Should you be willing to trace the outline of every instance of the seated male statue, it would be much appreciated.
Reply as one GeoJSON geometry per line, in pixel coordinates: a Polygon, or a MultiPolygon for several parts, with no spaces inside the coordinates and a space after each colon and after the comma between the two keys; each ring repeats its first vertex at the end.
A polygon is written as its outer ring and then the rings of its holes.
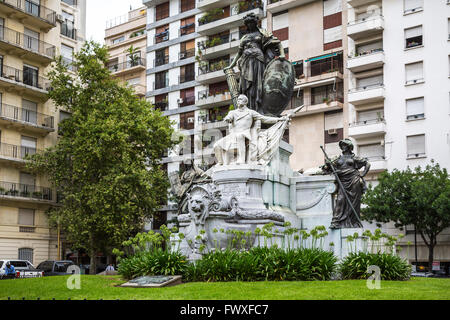
{"type": "Polygon", "coordinates": [[[257,112],[248,108],[248,98],[244,95],[240,95],[237,99],[237,108],[229,113],[224,120],[229,123],[229,134],[215,143],[214,147],[215,155],[219,165],[240,164],[257,164],[258,149],[257,145],[258,141],[258,135],[261,128],[261,123],[270,124],[274,124],[280,121],[286,121],[287,117],[283,117],[279,118],[275,117],[264,116],[257,112]],[[232,161],[231,158],[234,158],[234,151],[237,150],[237,159],[232,161]],[[249,141],[248,152],[246,146],[246,141],[249,141]]]}

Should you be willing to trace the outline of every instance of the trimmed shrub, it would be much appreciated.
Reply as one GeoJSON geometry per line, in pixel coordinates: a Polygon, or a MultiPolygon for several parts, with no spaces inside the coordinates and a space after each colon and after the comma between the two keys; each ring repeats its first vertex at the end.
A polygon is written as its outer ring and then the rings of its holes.
{"type": "Polygon", "coordinates": [[[402,259],[399,257],[389,253],[369,253],[359,252],[357,253],[352,253],[343,260],[339,268],[343,279],[366,279],[371,275],[367,273],[367,268],[370,266],[379,266],[381,273],[381,280],[409,280],[411,272],[411,267],[407,261],[402,259]]]}
{"type": "Polygon", "coordinates": [[[186,281],[219,281],[223,282],[230,281],[296,281],[329,280],[336,267],[337,258],[330,252],[319,249],[305,249],[285,250],[277,248],[257,247],[246,251],[230,250],[218,251],[207,254],[200,260],[188,266],[184,275],[186,281]]]}
{"type": "Polygon", "coordinates": [[[127,279],[131,279],[142,276],[153,275],[179,275],[184,274],[187,266],[187,259],[179,252],[170,252],[161,248],[158,248],[151,251],[140,252],[130,257],[121,259],[118,269],[119,274],[127,279]]]}

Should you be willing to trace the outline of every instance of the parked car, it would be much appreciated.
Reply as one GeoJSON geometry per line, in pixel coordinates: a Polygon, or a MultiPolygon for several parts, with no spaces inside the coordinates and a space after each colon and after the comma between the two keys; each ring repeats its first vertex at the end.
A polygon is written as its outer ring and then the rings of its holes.
{"type": "Polygon", "coordinates": [[[4,260],[0,261],[0,279],[5,278],[6,274],[6,266],[8,262],[13,266],[16,272],[15,278],[31,278],[42,277],[43,275],[43,271],[39,270],[36,269],[29,261],[25,260],[4,260]]]}
{"type": "Polygon", "coordinates": [[[52,260],[48,260],[43,262],[38,265],[37,269],[41,270],[44,272],[44,276],[55,276],[66,275],[68,274],[67,269],[72,265],[74,265],[73,261],[69,260],[57,261],[52,260]]]}

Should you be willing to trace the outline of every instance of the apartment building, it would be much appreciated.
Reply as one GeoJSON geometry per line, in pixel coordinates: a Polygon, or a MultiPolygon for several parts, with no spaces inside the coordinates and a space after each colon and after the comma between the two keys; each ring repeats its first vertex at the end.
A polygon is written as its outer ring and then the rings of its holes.
{"type": "MultiPolygon", "coordinates": [[[[449,75],[450,65],[450,0],[412,0],[390,1],[348,0],[348,22],[347,29],[349,58],[347,64],[349,71],[349,123],[348,134],[357,144],[356,152],[362,156],[368,157],[372,165],[372,179],[376,178],[377,172],[409,167],[426,166],[433,159],[443,167],[450,168],[450,111],[449,102],[450,80],[449,75]]],[[[450,229],[440,236],[435,252],[435,260],[449,262],[450,229]]],[[[419,261],[427,261],[428,250],[418,235],[419,244],[418,257],[419,261]]],[[[404,241],[414,241],[414,227],[406,229],[407,235],[404,241]]],[[[408,256],[414,259],[414,252],[411,246],[408,256]]]]}
{"type": "Polygon", "coordinates": [[[146,11],[146,7],[142,7],[134,10],[129,11],[127,15],[118,17],[107,22],[105,33],[105,43],[108,47],[110,55],[109,67],[114,76],[132,86],[139,97],[145,97],[147,91],[146,84],[146,74],[147,64],[146,59],[147,37],[146,22],[147,24],[146,11]]]}
{"type": "Polygon", "coordinates": [[[57,232],[49,226],[46,211],[57,203],[57,196],[45,176],[32,174],[25,169],[26,157],[55,144],[58,138],[58,123],[69,115],[65,112],[55,112],[55,107],[48,98],[49,83],[45,76],[55,55],[62,55],[71,70],[72,53],[80,48],[85,35],[86,0],[80,0],[27,0],[21,1],[5,0],[0,2],[0,163],[0,259],[26,259],[35,264],[50,258],[59,258],[63,253],[63,248],[58,242],[57,232]]]}

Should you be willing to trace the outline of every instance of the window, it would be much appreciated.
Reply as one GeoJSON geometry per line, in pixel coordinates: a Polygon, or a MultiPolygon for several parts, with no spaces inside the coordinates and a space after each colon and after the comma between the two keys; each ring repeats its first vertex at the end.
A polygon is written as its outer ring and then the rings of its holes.
{"type": "Polygon", "coordinates": [[[423,44],[423,33],[422,26],[418,26],[413,28],[405,29],[405,48],[407,49],[422,46],[423,44]]]}
{"type": "Polygon", "coordinates": [[[76,33],[74,21],[74,16],[71,14],[64,11],[62,11],[62,15],[64,19],[64,20],[61,24],[61,34],[72,39],[76,39],[76,33]]]}
{"type": "Polygon", "coordinates": [[[181,12],[183,12],[194,9],[195,7],[195,0],[181,0],[180,11],[181,12]]]}
{"type": "Polygon", "coordinates": [[[406,100],[406,106],[407,120],[419,119],[423,119],[424,117],[424,99],[422,96],[421,98],[417,98],[406,100]]]}
{"type": "Polygon", "coordinates": [[[404,13],[412,13],[418,11],[420,11],[423,7],[423,0],[404,0],[404,13]]]}
{"type": "Polygon", "coordinates": [[[375,143],[377,144],[360,145],[359,148],[359,156],[365,158],[371,159],[374,160],[381,160],[385,158],[385,150],[384,146],[380,143],[375,143]]]}
{"type": "Polygon", "coordinates": [[[421,135],[409,136],[407,138],[407,157],[410,158],[416,158],[425,156],[425,136],[426,135],[422,134],[421,135]]]}
{"type": "Polygon", "coordinates": [[[376,75],[378,76],[374,76],[365,78],[357,79],[357,88],[360,89],[366,90],[374,87],[378,87],[382,85],[383,85],[383,75],[376,75]]]}
{"type": "Polygon", "coordinates": [[[22,159],[29,155],[32,155],[36,153],[36,151],[37,139],[35,138],[23,136],[21,138],[21,157],[22,159]]]}
{"type": "Polygon", "coordinates": [[[181,36],[184,35],[190,34],[194,32],[195,32],[195,16],[193,16],[181,20],[180,33],[181,36]]]}
{"type": "Polygon", "coordinates": [[[168,72],[164,71],[165,72],[159,72],[155,74],[155,89],[159,89],[164,88],[168,86],[168,72]]]}
{"type": "Polygon", "coordinates": [[[169,49],[167,46],[166,48],[160,49],[155,51],[155,59],[154,66],[156,67],[164,65],[168,63],[169,63],[169,49]]]}
{"type": "MultiPolygon", "coordinates": [[[[31,263],[33,263],[33,249],[29,248],[20,248],[18,251],[18,259],[22,260],[26,260],[30,262],[31,263]]],[[[26,263],[25,266],[26,267],[27,267],[26,263]]]]}
{"type": "Polygon", "coordinates": [[[194,63],[183,66],[180,69],[180,81],[178,82],[182,83],[195,80],[195,63],[194,63]]]}
{"type": "Polygon", "coordinates": [[[156,28],[155,41],[155,43],[159,43],[161,42],[168,41],[169,39],[169,25],[166,25],[156,28]]]}
{"type": "Polygon", "coordinates": [[[37,108],[39,106],[35,102],[23,99],[22,102],[22,111],[21,120],[25,122],[36,124],[37,122],[37,108]]]}
{"type": "Polygon", "coordinates": [[[21,226],[34,226],[35,224],[35,211],[32,209],[25,209],[19,208],[18,224],[21,226]]]}
{"type": "Polygon", "coordinates": [[[39,70],[38,68],[28,65],[24,65],[23,68],[23,83],[34,87],[38,87],[38,81],[39,75],[38,77],[39,70]]]}
{"type": "Polygon", "coordinates": [[[196,104],[195,103],[195,88],[193,87],[191,88],[180,90],[180,97],[183,101],[184,102],[180,103],[179,107],[183,107],[196,104]]]}
{"type": "Polygon", "coordinates": [[[113,44],[117,44],[122,42],[125,41],[125,37],[123,36],[120,37],[112,40],[112,41],[113,44]]]}
{"type": "Polygon", "coordinates": [[[450,40],[450,17],[448,20],[448,40],[450,40]]]}
{"type": "Polygon", "coordinates": [[[192,40],[188,41],[180,43],[180,60],[182,59],[186,59],[195,56],[195,40],[192,40]]]}
{"type": "Polygon", "coordinates": [[[166,18],[169,17],[169,2],[167,2],[156,6],[155,9],[155,21],[158,21],[166,18]]]}
{"type": "Polygon", "coordinates": [[[373,53],[383,51],[383,44],[382,40],[377,41],[373,42],[357,45],[356,48],[356,56],[359,56],[373,53]]]}
{"type": "Polygon", "coordinates": [[[130,79],[125,80],[128,82],[128,85],[132,86],[140,84],[140,82],[141,78],[139,77],[130,79]]]}
{"type": "Polygon", "coordinates": [[[423,62],[418,62],[416,63],[408,64],[405,66],[406,80],[406,84],[414,84],[419,82],[423,82],[424,78],[423,73],[423,62]]]}
{"type": "Polygon", "coordinates": [[[65,44],[61,44],[61,55],[64,63],[68,66],[69,70],[73,70],[73,65],[72,67],[73,59],[74,48],[66,45],[65,44]]]}
{"type": "Polygon", "coordinates": [[[27,0],[29,1],[25,1],[25,10],[26,12],[35,16],[39,16],[40,8],[40,0],[27,0]]]}
{"type": "Polygon", "coordinates": [[[24,31],[24,46],[28,49],[34,51],[39,51],[39,43],[40,35],[39,33],[29,29],[25,28],[24,31]]]}
{"type": "Polygon", "coordinates": [[[375,109],[371,110],[359,111],[357,114],[357,124],[361,125],[377,123],[383,121],[384,119],[384,109],[382,108],[380,109],[375,109]]]}
{"type": "Polygon", "coordinates": [[[76,6],[77,4],[77,0],[63,0],[61,1],[71,6],[76,6]]]}

